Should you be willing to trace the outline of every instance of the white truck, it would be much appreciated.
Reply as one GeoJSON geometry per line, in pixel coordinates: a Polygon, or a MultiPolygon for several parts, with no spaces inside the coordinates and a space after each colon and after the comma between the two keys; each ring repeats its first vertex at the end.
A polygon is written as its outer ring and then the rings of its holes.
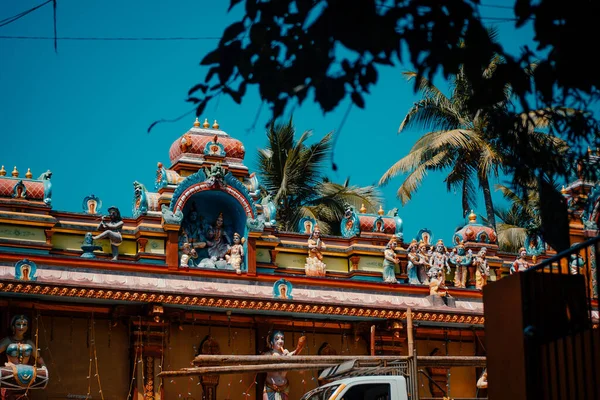
{"type": "Polygon", "coordinates": [[[375,364],[352,360],[324,370],[319,377],[319,382],[325,384],[305,394],[300,400],[361,400],[365,399],[374,400],[407,400],[417,398],[414,394],[416,389],[415,382],[411,377],[415,377],[414,361],[410,358],[405,360],[388,362],[383,365],[379,361],[375,364]]]}
{"type": "Polygon", "coordinates": [[[462,367],[466,366],[485,367],[485,357],[473,356],[310,356],[276,357],[265,355],[198,355],[193,361],[196,367],[186,368],[176,371],[162,371],[158,376],[163,377],[235,374],[247,372],[256,373],[285,370],[321,370],[318,387],[303,395],[300,400],[419,400],[417,377],[420,373],[446,394],[446,389],[439,386],[422,368],[441,366],[450,367],[462,367]]]}

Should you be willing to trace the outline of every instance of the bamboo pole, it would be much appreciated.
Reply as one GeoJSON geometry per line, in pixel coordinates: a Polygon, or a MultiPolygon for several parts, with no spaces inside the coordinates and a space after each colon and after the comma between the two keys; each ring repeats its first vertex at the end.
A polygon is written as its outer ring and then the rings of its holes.
{"type": "Polygon", "coordinates": [[[254,364],[276,364],[285,363],[289,364],[310,363],[330,363],[339,364],[348,361],[375,362],[384,361],[407,360],[408,356],[351,356],[353,355],[345,356],[336,355],[334,356],[294,356],[288,357],[286,356],[276,357],[272,355],[197,355],[194,360],[194,364],[198,366],[216,366],[231,365],[254,364]]]}
{"type": "MultiPolygon", "coordinates": [[[[158,375],[162,377],[171,376],[171,377],[184,376],[212,375],[233,374],[247,372],[263,372],[288,370],[308,370],[323,369],[331,366],[335,366],[345,361],[359,361],[358,367],[369,368],[369,364],[374,367],[385,362],[407,360],[411,357],[395,356],[382,356],[378,357],[364,356],[306,356],[292,357],[254,356],[229,356],[233,358],[238,357],[249,358],[268,357],[272,363],[237,365],[226,365],[186,368],[175,371],[163,371],[158,375]]],[[[486,367],[486,357],[478,356],[418,356],[417,361],[418,367],[463,367],[467,366],[486,367]]],[[[221,356],[204,356],[208,357],[223,357],[221,356]]]]}
{"type": "Polygon", "coordinates": [[[233,368],[230,366],[221,366],[186,368],[174,371],[164,371],[158,374],[159,377],[180,377],[187,376],[210,375],[219,375],[234,374],[252,372],[264,372],[279,371],[324,369],[325,368],[338,365],[337,363],[302,364],[301,364],[271,364],[245,365],[237,366],[233,368]]]}
{"type": "Polygon", "coordinates": [[[408,307],[406,312],[407,318],[407,329],[408,351],[408,355],[410,356],[414,355],[414,344],[413,331],[412,314],[411,309],[412,308],[408,307]]]}
{"type": "Polygon", "coordinates": [[[375,325],[372,325],[370,329],[370,354],[371,356],[375,356],[375,329],[376,329],[375,325]]]}

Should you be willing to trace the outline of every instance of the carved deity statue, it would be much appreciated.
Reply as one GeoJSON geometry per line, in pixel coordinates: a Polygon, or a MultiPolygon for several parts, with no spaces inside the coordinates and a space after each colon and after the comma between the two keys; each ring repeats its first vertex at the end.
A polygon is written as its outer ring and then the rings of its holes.
{"type": "Polygon", "coordinates": [[[122,242],[122,236],[121,231],[124,224],[122,220],[120,212],[117,207],[108,207],[109,221],[105,221],[105,216],[101,216],[101,221],[97,229],[98,230],[103,232],[93,237],[94,241],[99,239],[108,238],[110,242],[112,253],[112,260],[118,260],[118,248],[122,242]]]}
{"type": "Polygon", "coordinates": [[[571,257],[571,261],[569,265],[569,270],[571,275],[576,275],[581,273],[581,269],[585,264],[585,262],[582,256],[578,254],[572,254],[571,257]]]}
{"type": "Polygon", "coordinates": [[[10,325],[11,329],[11,335],[0,340],[0,354],[6,353],[7,360],[6,364],[0,367],[0,375],[2,378],[2,399],[10,400],[24,398],[28,398],[26,393],[28,389],[44,389],[48,382],[48,371],[41,356],[34,342],[25,337],[30,325],[29,320],[25,315],[17,315],[12,318],[10,325]]]}
{"type": "Polygon", "coordinates": [[[526,256],[527,254],[526,249],[523,247],[519,249],[519,254],[517,258],[513,263],[510,269],[510,274],[516,273],[517,272],[521,272],[526,270],[529,269],[530,265],[526,260],[526,256]]]}
{"type": "Polygon", "coordinates": [[[190,267],[190,261],[196,260],[198,256],[196,251],[189,242],[184,242],[182,246],[181,245],[181,250],[180,267],[190,267]]]}
{"type": "Polygon", "coordinates": [[[387,283],[398,283],[395,275],[395,267],[399,266],[400,262],[399,257],[396,253],[395,250],[398,244],[397,238],[394,236],[392,236],[384,251],[383,272],[382,270],[383,277],[383,281],[387,283]]]}
{"type": "Polygon", "coordinates": [[[473,255],[472,250],[469,249],[467,253],[462,241],[453,249],[448,261],[455,266],[454,286],[458,288],[466,288],[468,272],[468,267],[472,264],[473,260],[473,255]]]}
{"type": "MultiPolygon", "coordinates": [[[[263,400],[288,400],[289,390],[289,382],[286,376],[288,371],[274,371],[267,373],[266,379],[263,391],[263,400]]],[[[292,356],[300,354],[304,347],[306,342],[306,337],[302,335],[299,339],[295,350],[291,352],[284,348],[284,334],[280,331],[273,331],[268,337],[269,350],[265,354],[276,356],[292,356]]]]}
{"type": "Polygon", "coordinates": [[[446,292],[440,292],[440,288],[444,288],[444,271],[442,267],[433,265],[435,266],[431,266],[427,273],[429,279],[430,295],[445,296],[446,292]]]}
{"type": "Polygon", "coordinates": [[[428,272],[431,265],[429,261],[432,254],[430,250],[428,252],[427,246],[424,242],[420,242],[418,247],[418,251],[417,253],[418,259],[416,264],[417,268],[417,275],[419,280],[421,284],[429,285],[429,277],[428,272]]]}
{"type": "Polygon", "coordinates": [[[228,250],[231,243],[230,237],[226,232],[224,226],[223,213],[220,213],[217,218],[213,227],[209,227],[206,235],[208,240],[207,241],[208,254],[212,261],[223,260],[228,250]]]}
{"type": "Polygon", "coordinates": [[[449,259],[448,252],[442,240],[443,239],[439,239],[429,260],[430,265],[437,268],[441,269],[443,274],[443,270],[445,266],[448,274],[450,274],[451,270],[448,261],[449,259]]]}
{"type": "Polygon", "coordinates": [[[192,203],[191,209],[182,222],[180,233],[180,248],[183,243],[190,243],[192,248],[197,249],[204,248],[206,245],[206,225],[202,216],[200,216],[195,207],[195,203],[192,203]]]}
{"type": "Polygon", "coordinates": [[[309,237],[308,242],[308,255],[305,266],[305,274],[308,276],[325,276],[326,272],[326,264],[322,262],[323,258],[322,251],[326,249],[325,243],[321,240],[319,227],[315,224],[313,231],[309,237]]]}
{"type": "Polygon", "coordinates": [[[407,256],[408,260],[407,266],[408,284],[420,284],[418,277],[417,270],[417,266],[420,258],[417,253],[418,247],[418,243],[414,238],[409,245],[407,250],[408,252],[407,256]]]}
{"type": "Polygon", "coordinates": [[[490,271],[488,263],[486,259],[487,249],[486,247],[482,247],[475,257],[473,264],[476,268],[476,289],[481,290],[487,284],[487,280],[490,274],[490,271]]]}
{"type": "Polygon", "coordinates": [[[233,267],[237,274],[241,274],[241,267],[243,262],[244,252],[243,245],[245,240],[238,233],[234,233],[233,238],[233,245],[230,247],[225,256],[226,261],[233,267]]]}

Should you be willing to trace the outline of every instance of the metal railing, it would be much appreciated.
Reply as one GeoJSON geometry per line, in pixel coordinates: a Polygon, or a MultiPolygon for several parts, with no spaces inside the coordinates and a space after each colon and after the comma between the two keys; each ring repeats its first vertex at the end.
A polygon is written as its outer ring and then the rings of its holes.
{"type": "Polygon", "coordinates": [[[525,362],[527,374],[527,399],[600,399],[600,386],[597,355],[600,347],[599,330],[593,328],[598,322],[598,274],[597,261],[600,254],[600,236],[579,244],[523,272],[523,308],[525,351],[525,362]]]}

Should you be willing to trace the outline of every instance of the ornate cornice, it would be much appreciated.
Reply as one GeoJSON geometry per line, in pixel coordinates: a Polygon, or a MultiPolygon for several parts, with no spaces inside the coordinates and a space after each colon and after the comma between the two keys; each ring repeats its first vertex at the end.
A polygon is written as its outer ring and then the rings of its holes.
{"type": "MultiPolygon", "coordinates": [[[[406,310],[374,307],[348,307],[341,305],[324,305],[294,301],[237,299],[215,296],[194,296],[160,293],[154,293],[146,291],[133,291],[78,288],[61,285],[47,285],[34,283],[6,282],[0,282],[0,292],[7,293],[52,296],[66,298],[91,299],[121,301],[144,303],[161,303],[167,305],[189,306],[228,309],[275,312],[285,314],[309,314],[348,317],[392,319],[406,319],[406,310]]],[[[484,317],[465,313],[446,313],[442,312],[413,310],[413,320],[447,323],[458,323],[480,325],[484,324],[484,317]]]]}

